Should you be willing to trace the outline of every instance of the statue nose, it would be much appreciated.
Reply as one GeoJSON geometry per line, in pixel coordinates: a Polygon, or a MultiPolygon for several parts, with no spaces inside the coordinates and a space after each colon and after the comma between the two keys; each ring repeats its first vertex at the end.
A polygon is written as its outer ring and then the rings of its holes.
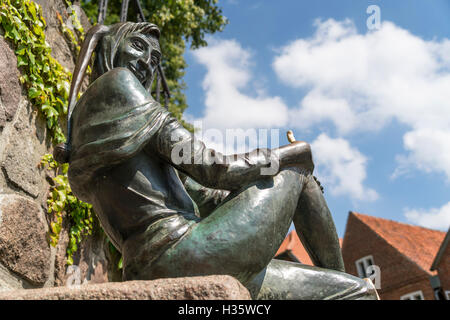
{"type": "Polygon", "coordinates": [[[145,59],[141,58],[139,59],[138,60],[138,65],[141,69],[145,71],[145,75],[146,74],[151,71],[150,68],[149,61],[148,63],[145,59]]]}

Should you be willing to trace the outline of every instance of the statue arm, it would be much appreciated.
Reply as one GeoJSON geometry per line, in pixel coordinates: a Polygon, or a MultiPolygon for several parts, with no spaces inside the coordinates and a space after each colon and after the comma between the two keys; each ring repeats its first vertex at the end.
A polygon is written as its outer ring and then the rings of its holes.
{"type": "Polygon", "coordinates": [[[212,149],[206,147],[203,142],[195,138],[193,134],[188,131],[175,119],[171,117],[154,135],[144,149],[151,154],[157,154],[164,160],[172,165],[177,169],[202,185],[209,188],[229,190],[231,191],[239,189],[261,179],[262,175],[275,176],[283,167],[292,166],[303,166],[312,172],[313,167],[310,149],[308,143],[298,142],[276,149],[257,149],[248,153],[230,155],[226,156],[212,149]]]}
{"type": "Polygon", "coordinates": [[[156,154],[165,161],[173,166],[179,171],[185,174],[202,185],[209,188],[229,190],[236,190],[257,180],[260,178],[260,169],[271,165],[271,155],[270,150],[264,149],[256,150],[250,153],[245,154],[224,156],[224,155],[212,149],[206,148],[203,142],[195,138],[193,134],[188,131],[175,119],[171,118],[172,119],[164,124],[153,136],[144,149],[151,154],[156,154]]]}

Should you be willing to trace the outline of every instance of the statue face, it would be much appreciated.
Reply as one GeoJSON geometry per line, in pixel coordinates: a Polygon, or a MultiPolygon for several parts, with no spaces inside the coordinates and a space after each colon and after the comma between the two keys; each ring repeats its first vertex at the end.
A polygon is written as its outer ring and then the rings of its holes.
{"type": "Polygon", "coordinates": [[[129,69],[147,89],[151,84],[155,70],[161,59],[161,53],[158,40],[152,36],[146,35],[139,33],[131,33],[123,39],[119,46],[117,53],[116,53],[114,65],[116,67],[123,67],[129,69]]]}

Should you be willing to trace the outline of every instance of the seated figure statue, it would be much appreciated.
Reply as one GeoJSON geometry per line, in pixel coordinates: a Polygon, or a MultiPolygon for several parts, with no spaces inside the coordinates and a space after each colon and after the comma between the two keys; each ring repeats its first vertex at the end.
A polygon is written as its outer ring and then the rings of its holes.
{"type": "Polygon", "coordinates": [[[249,153],[225,156],[208,148],[181,125],[168,111],[152,98],[150,91],[156,69],[161,59],[158,28],[154,24],[125,22],[109,26],[97,25],[89,31],[83,44],[73,77],[69,101],[68,140],[66,144],[57,146],[54,153],[58,162],[69,162],[69,181],[74,194],[82,200],[91,203],[107,235],[123,256],[123,280],[148,280],[162,278],[211,275],[229,275],[238,279],[256,299],[375,299],[377,295],[372,283],[345,273],[338,238],[332,218],[318,183],[313,176],[314,167],[309,144],[299,141],[274,149],[258,149],[249,153]],[[315,267],[273,259],[292,222],[315,267]],[[87,66],[94,51],[95,55],[91,84],[77,102],[77,95],[87,66]],[[182,157],[185,161],[174,161],[174,155],[182,157]]]}

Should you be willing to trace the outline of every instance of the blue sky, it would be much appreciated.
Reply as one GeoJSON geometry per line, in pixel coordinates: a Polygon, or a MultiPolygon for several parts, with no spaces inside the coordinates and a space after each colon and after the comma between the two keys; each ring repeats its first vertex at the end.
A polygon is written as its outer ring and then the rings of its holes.
{"type": "MultiPolygon", "coordinates": [[[[208,37],[208,48],[186,52],[185,57],[189,66],[185,78],[188,88],[186,92],[189,106],[184,115],[190,121],[201,121],[203,129],[237,129],[265,128],[280,129],[280,144],[286,144],[285,132],[291,128],[298,140],[304,140],[312,144],[317,175],[325,187],[325,195],[337,226],[339,236],[343,237],[348,212],[353,211],[446,231],[450,223],[450,39],[450,2],[443,0],[416,1],[410,0],[385,1],[377,0],[368,1],[356,0],[274,1],[227,0],[218,2],[229,22],[222,33],[208,37]],[[371,5],[379,5],[382,25],[376,30],[368,30],[366,9],[371,5]]],[[[219,143],[206,139],[211,146],[221,149],[219,143]]]]}

